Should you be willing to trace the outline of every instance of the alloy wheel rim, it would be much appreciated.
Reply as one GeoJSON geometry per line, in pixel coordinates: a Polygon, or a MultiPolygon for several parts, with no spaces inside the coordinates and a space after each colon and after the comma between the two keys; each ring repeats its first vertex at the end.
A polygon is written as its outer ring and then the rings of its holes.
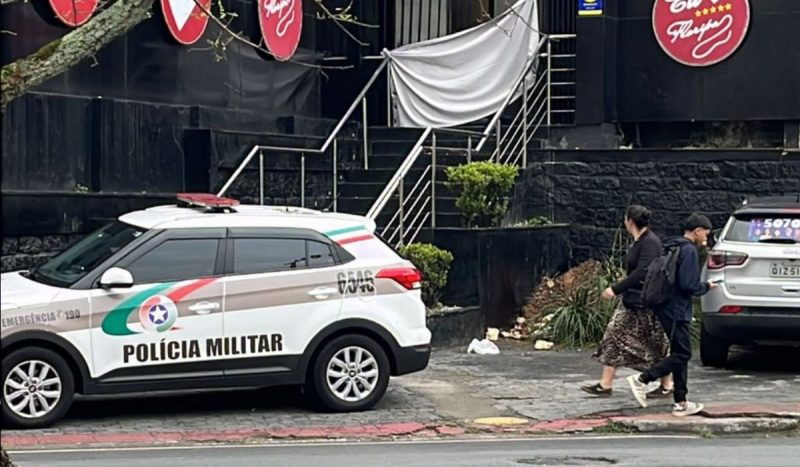
{"type": "Polygon", "coordinates": [[[337,351],[327,364],[326,379],[328,387],[337,398],[347,402],[358,402],[362,401],[372,394],[377,384],[379,376],[379,369],[378,364],[372,353],[362,347],[350,346],[337,351]]]}
{"type": "Polygon", "coordinates": [[[58,404],[62,396],[62,383],[59,373],[49,364],[39,360],[27,360],[16,365],[8,374],[3,383],[3,401],[14,414],[26,419],[40,418],[50,413],[58,404]]]}

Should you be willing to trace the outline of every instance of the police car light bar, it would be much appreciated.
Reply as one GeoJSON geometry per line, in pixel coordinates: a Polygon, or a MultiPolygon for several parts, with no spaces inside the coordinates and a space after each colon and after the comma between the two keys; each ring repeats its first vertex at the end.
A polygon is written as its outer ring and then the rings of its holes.
{"type": "Polygon", "coordinates": [[[202,207],[217,210],[230,209],[240,204],[238,200],[227,198],[219,197],[212,194],[204,193],[177,193],[178,206],[185,207],[202,207]]]}

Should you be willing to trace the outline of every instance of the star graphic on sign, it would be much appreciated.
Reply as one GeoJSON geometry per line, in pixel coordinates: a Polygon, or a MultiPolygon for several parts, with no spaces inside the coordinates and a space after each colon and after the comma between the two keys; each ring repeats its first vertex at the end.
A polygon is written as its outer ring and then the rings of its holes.
{"type": "Polygon", "coordinates": [[[151,321],[155,324],[160,324],[164,323],[167,319],[167,312],[166,308],[160,305],[155,305],[150,311],[151,321]]]}
{"type": "Polygon", "coordinates": [[[700,17],[702,16],[702,12],[700,10],[696,10],[698,11],[695,11],[695,15],[696,17],[700,17]]]}
{"type": "Polygon", "coordinates": [[[717,7],[713,6],[710,9],[710,13],[712,13],[712,14],[717,12],[717,7]]]}
{"type": "Polygon", "coordinates": [[[703,11],[703,15],[707,15],[709,14],[709,10],[708,8],[704,8],[703,11]]]}
{"type": "Polygon", "coordinates": [[[725,9],[728,11],[732,10],[733,7],[732,4],[729,3],[725,5],[725,9]]]}

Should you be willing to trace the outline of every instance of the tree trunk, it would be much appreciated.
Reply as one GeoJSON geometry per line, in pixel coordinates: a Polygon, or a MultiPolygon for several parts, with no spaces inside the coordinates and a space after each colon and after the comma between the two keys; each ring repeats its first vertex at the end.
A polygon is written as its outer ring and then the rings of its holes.
{"type": "Polygon", "coordinates": [[[53,78],[85,59],[93,56],[108,43],[121,36],[138,24],[149,17],[154,0],[118,0],[84,25],[77,28],[60,38],[44,46],[30,56],[22,58],[2,67],[2,96],[0,105],[4,110],[6,105],[32,88],[53,78]]]}

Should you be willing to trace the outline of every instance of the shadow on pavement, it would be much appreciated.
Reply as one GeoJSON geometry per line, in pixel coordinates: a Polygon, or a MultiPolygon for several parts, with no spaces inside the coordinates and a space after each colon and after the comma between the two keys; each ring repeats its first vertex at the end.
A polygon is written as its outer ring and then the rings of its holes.
{"type": "Polygon", "coordinates": [[[83,398],[76,400],[65,418],[71,420],[106,418],[129,415],[142,416],[163,416],[169,414],[191,414],[198,415],[211,412],[218,414],[222,412],[265,411],[279,409],[283,411],[306,411],[310,410],[299,388],[291,387],[278,387],[265,389],[214,390],[185,393],[153,393],[100,397],[83,398]]]}
{"type": "Polygon", "coordinates": [[[800,373],[800,347],[755,346],[749,346],[745,347],[732,347],[728,362],[726,369],[732,370],[751,371],[756,373],[765,372],[792,373],[800,373]]]}

